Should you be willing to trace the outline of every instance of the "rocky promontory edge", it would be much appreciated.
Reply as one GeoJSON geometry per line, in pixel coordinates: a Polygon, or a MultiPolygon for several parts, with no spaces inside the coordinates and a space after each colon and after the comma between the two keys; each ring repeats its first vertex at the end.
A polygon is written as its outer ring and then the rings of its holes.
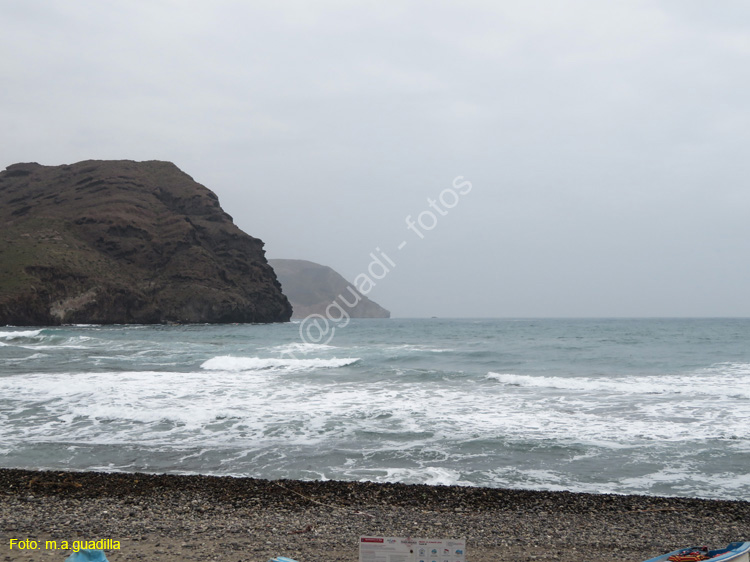
{"type": "Polygon", "coordinates": [[[0,174],[0,325],[56,325],[70,323],[120,324],[262,322],[289,321],[292,309],[265,257],[262,241],[243,232],[221,208],[217,196],[171,163],[158,161],[139,162],[125,161],[86,161],[64,166],[44,166],[34,163],[14,164],[0,174]]]}
{"type": "Polygon", "coordinates": [[[359,291],[341,275],[330,267],[306,260],[288,259],[270,259],[269,262],[275,270],[284,292],[291,302],[293,309],[292,318],[301,319],[313,314],[325,316],[330,316],[331,306],[337,307],[337,312],[353,318],[390,318],[390,312],[359,291]]]}

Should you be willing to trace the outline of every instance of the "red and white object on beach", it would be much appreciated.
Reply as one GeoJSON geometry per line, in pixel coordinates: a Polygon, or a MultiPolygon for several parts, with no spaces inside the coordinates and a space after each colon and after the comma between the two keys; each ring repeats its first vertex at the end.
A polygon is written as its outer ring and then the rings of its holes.
{"type": "Polygon", "coordinates": [[[750,542],[740,541],[731,543],[727,547],[720,549],[710,550],[706,547],[690,547],[679,549],[663,555],[650,559],[644,562],[697,562],[705,560],[710,560],[713,562],[750,562],[750,542]]]}
{"type": "Polygon", "coordinates": [[[435,539],[404,537],[377,537],[361,536],[359,543],[359,562],[466,562],[466,539],[435,539]]]}

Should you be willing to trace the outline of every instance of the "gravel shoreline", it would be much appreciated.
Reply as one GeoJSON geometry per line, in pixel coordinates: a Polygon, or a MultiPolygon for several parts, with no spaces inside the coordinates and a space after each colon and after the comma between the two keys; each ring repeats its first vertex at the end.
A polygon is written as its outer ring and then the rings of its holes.
{"type": "Polygon", "coordinates": [[[45,541],[117,539],[121,549],[107,551],[108,561],[181,561],[264,562],[279,554],[305,562],[357,561],[358,539],[360,535],[467,538],[467,562],[550,560],[560,562],[640,561],[680,547],[694,545],[723,546],[735,540],[750,540],[750,502],[459,487],[329,481],[274,481],[246,478],[0,469],[0,561],[62,561],[70,552],[45,548],[45,541]],[[37,550],[10,549],[10,539],[31,539],[39,542],[37,550]]]}

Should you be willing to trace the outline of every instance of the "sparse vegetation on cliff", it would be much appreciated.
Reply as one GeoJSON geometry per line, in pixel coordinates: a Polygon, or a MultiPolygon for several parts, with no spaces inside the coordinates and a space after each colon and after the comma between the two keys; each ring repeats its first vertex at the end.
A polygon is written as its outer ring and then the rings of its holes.
{"type": "Polygon", "coordinates": [[[169,162],[87,161],[71,165],[43,166],[35,163],[13,164],[0,174],[0,325],[51,325],[65,323],[200,323],[288,321],[292,309],[264,255],[263,242],[242,232],[221,208],[217,196],[169,162]]]}

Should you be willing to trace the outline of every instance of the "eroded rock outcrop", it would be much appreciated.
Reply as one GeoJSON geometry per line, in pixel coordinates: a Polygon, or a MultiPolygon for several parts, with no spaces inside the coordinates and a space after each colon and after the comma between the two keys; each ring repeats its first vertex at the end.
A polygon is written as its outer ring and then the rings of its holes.
{"type": "Polygon", "coordinates": [[[169,323],[277,322],[290,320],[291,307],[266,259],[262,242],[241,231],[221,208],[215,194],[169,162],[87,161],[71,165],[45,166],[34,163],[15,164],[0,173],[0,325],[52,325],[66,323],[169,323]]]}

